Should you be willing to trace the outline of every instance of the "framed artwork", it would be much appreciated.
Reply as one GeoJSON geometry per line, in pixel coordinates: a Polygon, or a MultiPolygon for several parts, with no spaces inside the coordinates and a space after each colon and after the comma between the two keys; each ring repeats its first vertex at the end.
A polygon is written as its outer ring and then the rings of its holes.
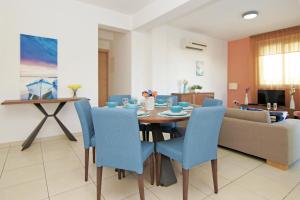
{"type": "Polygon", "coordinates": [[[197,77],[202,76],[204,76],[204,68],[203,70],[204,66],[204,61],[196,61],[196,75],[197,77]]]}
{"type": "Polygon", "coordinates": [[[27,100],[34,99],[52,99],[57,98],[57,65],[58,67],[57,58],[57,40],[49,38],[34,36],[30,35],[20,34],[20,87],[21,99],[27,100]]]}

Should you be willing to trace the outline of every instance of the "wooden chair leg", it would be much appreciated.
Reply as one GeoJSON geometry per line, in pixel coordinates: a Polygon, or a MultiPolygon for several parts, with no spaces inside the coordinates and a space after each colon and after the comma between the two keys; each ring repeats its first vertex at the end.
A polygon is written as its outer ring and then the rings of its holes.
{"type": "Polygon", "coordinates": [[[183,177],[183,200],[187,200],[188,198],[188,193],[189,177],[189,170],[185,169],[182,169],[183,177]]]}
{"type": "Polygon", "coordinates": [[[101,200],[101,191],[102,181],[102,177],[103,167],[97,167],[97,200],[101,200]]]}
{"type": "Polygon", "coordinates": [[[142,132],[143,141],[146,141],[146,131],[144,129],[142,132]]]}
{"type": "Polygon", "coordinates": [[[157,153],[156,156],[156,185],[159,186],[160,184],[160,177],[161,163],[161,154],[157,153]]]}
{"type": "Polygon", "coordinates": [[[151,154],[150,159],[150,173],[151,183],[150,181],[151,185],[154,185],[154,163],[155,157],[154,159],[154,154],[151,154]]]}
{"type": "Polygon", "coordinates": [[[87,149],[85,149],[85,180],[87,183],[88,179],[88,174],[89,160],[89,148],[87,149]]]}
{"type": "Polygon", "coordinates": [[[121,169],[116,170],[118,171],[118,178],[120,181],[122,177],[121,176],[121,169]]]}
{"type": "Polygon", "coordinates": [[[144,189],[144,181],[143,174],[138,174],[138,184],[140,196],[140,200],[145,200],[144,189]]]}
{"type": "Polygon", "coordinates": [[[215,160],[211,160],[211,164],[213,177],[214,189],[214,193],[216,193],[217,195],[218,191],[218,184],[217,169],[217,159],[215,160]]]}
{"type": "Polygon", "coordinates": [[[93,163],[95,163],[95,147],[93,147],[93,163]]]}
{"type": "Polygon", "coordinates": [[[122,177],[125,178],[125,170],[122,170],[122,177]]]}

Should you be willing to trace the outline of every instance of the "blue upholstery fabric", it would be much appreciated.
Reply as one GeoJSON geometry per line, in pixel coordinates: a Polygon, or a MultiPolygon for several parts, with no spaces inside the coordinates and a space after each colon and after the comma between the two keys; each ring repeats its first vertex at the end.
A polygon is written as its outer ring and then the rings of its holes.
{"type": "Polygon", "coordinates": [[[221,106],[223,105],[223,101],[222,100],[207,98],[205,98],[202,106],[205,107],[217,106],[221,106]]]}
{"type": "Polygon", "coordinates": [[[92,138],[94,138],[94,128],[92,118],[91,110],[91,106],[88,99],[83,99],[74,103],[79,119],[81,124],[83,137],[84,144],[84,148],[87,149],[90,147],[94,147],[96,142],[92,141],[92,138]]]}
{"type": "Polygon", "coordinates": [[[217,158],[217,147],[220,129],[224,116],[225,108],[221,106],[214,107],[209,107],[195,108],[192,113],[191,117],[189,121],[184,139],[176,139],[174,142],[168,141],[157,142],[157,152],[161,153],[174,159],[182,163],[184,169],[190,169],[197,165],[217,158]]]}
{"type": "Polygon", "coordinates": [[[173,95],[158,95],[157,94],[156,99],[162,99],[166,101],[167,102],[169,98],[172,98],[173,104],[174,105],[176,105],[178,102],[178,97],[173,95]]]}
{"type": "Polygon", "coordinates": [[[135,110],[128,109],[108,108],[93,108],[92,113],[96,139],[96,165],[99,167],[103,166],[108,167],[117,168],[135,172],[139,174],[143,174],[143,163],[146,158],[152,153],[154,149],[154,145],[151,143],[146,143],[148,142],[141,143],[140,138],[139,127],[138,123],[137,114],[135,110]]]}
{"type": "Polygon", "coordinates": [[[123,104],[122,99],[124,98],[128,98],[129,101],[131,99],[131,95],[114,95],[109,97],[108,101],[113,102],[118,102],[119,105],[122,105],[123,104]]]}

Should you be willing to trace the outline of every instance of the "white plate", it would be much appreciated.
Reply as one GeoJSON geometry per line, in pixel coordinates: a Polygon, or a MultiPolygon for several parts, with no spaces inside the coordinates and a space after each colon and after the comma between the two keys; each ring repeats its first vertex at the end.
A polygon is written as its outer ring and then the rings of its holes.
{"type": "Polygon", "coordinates": [[[163,114],[163,112],[157,114],[162,117],[176,118],[189,117],[190,117],[190,114],[187,113],[186,115],[175,115],[175,116],[163,114]]]}
{"type": "Polygon", "coordinates": [[[193,107],[191,106],[187,106],[189,107],[182,107],[183,110],[193,110],[193,107]]]}
{"type": "Polygon", "coordinates": [[[168,106],[167,103],[159,104],[160,103],[155,103],[155,107],[164,107],[168,106]]]}
{"type": "Polygon", "coordinates": [[[176,113],[169,110],[162,112],[162,114],[172,116],[183,116],[189,114],[185,111],[178,112],[176,113]]]}

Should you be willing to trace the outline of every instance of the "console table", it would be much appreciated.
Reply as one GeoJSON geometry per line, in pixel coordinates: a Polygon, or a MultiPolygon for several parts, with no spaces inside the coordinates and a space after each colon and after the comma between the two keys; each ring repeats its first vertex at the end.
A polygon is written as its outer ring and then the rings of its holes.
{"type": "Polygon", "coordinates": [[[41,121],[27,138],[23,143],[22,146],[22,151],[30,147],[40,130],[44,124],[48,117],[54,117],[54,118],[70,141],[77,141],[75,137],[72,134],[65,126],[57,116],[57,115],[68,101],[69,102],[80,100],[80,98],[59,98],[57,99],[47,99],[27,100],[6,100],[1,104],[4,105],[8,105],[27,104],[31,104],[35,106],[38,110],[44,114],[44,118],[41,121]],[[43,108],[42,104],[47,104],[49,103],[58,103],[58,107],[56,109],[53,114],[48,114],[44,108],[43,108]]]}
{"type": "Polygon", "coordinates": [[[205,93],[203,92],[201,93],[172,93],[172,95],[177,96],[179,102],[182,101],[186,101],[192,103],[190,104],[198,105],[202,105],[205,98],[214,98],[214,94],[213,92],[209,92],[205,93]]]}

